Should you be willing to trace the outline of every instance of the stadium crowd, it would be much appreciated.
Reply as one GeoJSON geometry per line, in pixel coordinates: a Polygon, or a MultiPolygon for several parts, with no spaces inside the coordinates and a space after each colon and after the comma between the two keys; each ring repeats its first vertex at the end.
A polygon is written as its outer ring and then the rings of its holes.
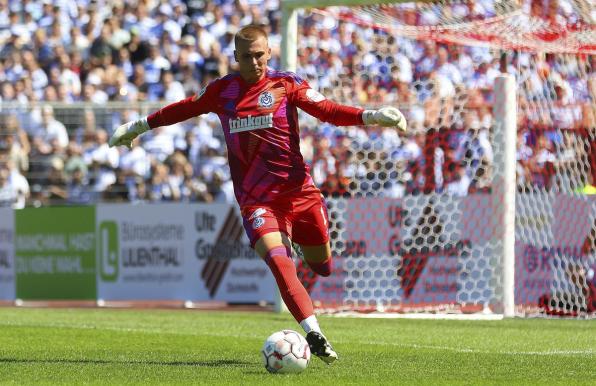
{"type": "MultiPolygon", "coordinates": [[[[57,203],[84,204],[102,200],[141,202],[172,201],[233,202],[233,190],[226,161],[226,150],[217,116],[209,115],[147,133],[133,150],[110,148],[106,142],[113,128],[163,105],[196,93],[211,80],[235,70],[233,36],[241,26],[253,23],[266,27],[273,51],[272,68],[280,65],[281,15],[278,0],[226,0],[212,1],[142,0],[138,1],[0,0],[0,205],[35,206],[57,203]]],[[[493,158],[492,110],[494,78],[502,72],[516,73],[519,87],[518,178],[520,189],[550,188],[575,189],[590,183],[596,166],[594,101],[596,97],[595,57],[539,55],[519,52],[505,58],[486,48],[408,39],[343,21],[321,12],[301,13],[297,73],[330,99],[354,105],[394,104],[405,112],[410,126],[406,135],[373,127],[337,128],[302,115],[302,149],[317,184],[326,195],[369,194],[398,197],[408,193],[436,191],[462,195],[490,189],[493,158]]],[[[494,1],[470,0],[441,8],[432,6],[419,7],[407,4],[396,8],[395,20],[406,25],[438,25],[447,8],[451,17],[463,23],[495,16],[494,1]]],[[[531,15],[553,23],[571,23],[578,20],[567,0],[552,0],[546,8],[541,1],[529,0],[526,5],[531,15]]]]}

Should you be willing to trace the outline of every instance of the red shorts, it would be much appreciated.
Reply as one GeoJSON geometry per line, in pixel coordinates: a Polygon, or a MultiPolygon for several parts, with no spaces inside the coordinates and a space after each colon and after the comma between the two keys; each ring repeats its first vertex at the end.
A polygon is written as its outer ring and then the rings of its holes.
{"type": "Polygon", "coordinates": [[[317,187],[311,186],[284,196],[278,200],[260,205],[253,205],[242,207],[241,211],[243,219],[243,224],[250,241],[251,247],[265,234],[273,232],[283,232],[294,242],[298,244],[312,246],[325,244],[329,241],[328,216],[325,201],[317,187]]]}

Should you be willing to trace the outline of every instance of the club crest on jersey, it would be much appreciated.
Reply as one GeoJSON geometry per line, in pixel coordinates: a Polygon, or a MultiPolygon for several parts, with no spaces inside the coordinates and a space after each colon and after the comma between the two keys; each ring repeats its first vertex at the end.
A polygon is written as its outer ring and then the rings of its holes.
{"type": "Polygon", "coordinates": [[[249,219],[250,220],[255,219],[253,218],[259,217],[266,213],[266,210],[263,208],[257,208],[252,214],[249,219]]]}
{"type": "Polygon", "coordinates": [[[259,95],[258,100],[258,106],[262,107],[263,108],[269,108],[273,106],[275,101],[272,93],[268,91],[264,91],[259,95]]]}
{"type": "Polygon", "coordinates": [[[273,115],[271,112],[270,114],[258,116],[254,116],[254,117],[250,115],[244,118],[229,119],[229,123],[230,133],[236,133],[240,132],[260,129],[273,127],[273,115]]]}
{"type": "Polygon", "coordinates": [[[257,229],[261,227],[265,222],[264,218],[260,217],[256,217],[253,222],[252,227],[253,229],[257,229]]]}

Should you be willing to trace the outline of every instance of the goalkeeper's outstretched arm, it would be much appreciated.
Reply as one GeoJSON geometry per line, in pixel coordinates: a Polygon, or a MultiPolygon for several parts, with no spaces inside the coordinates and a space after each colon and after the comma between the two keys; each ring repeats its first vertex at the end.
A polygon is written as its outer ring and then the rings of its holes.
{"type": "Polygon", "coordinates": [[[199,99],[196,95],[168,105],[146,117],[123,124],[116,129],[109,141],[110,147],[123,145],[132,148],[132,141],[140,135],[149,130],[157,127],[171,125],[202,114],[209,111],[199,99]]]}
{"type": "Polygon", "coordinates": [[[290,94],[290,99],[298,107],[309,114],[325,122],[329,122],[338,126],[361,125],[377,125],[387,127],[395,127],[402,131],[406,131],[407,127],[406,119],[400,110],[391,106],[383,107],[377,110],[365,110],[340,104],[327,99],[323,95],[311,88],[305,80],[300,83],[294,82],[289,82],[290,94]]]}

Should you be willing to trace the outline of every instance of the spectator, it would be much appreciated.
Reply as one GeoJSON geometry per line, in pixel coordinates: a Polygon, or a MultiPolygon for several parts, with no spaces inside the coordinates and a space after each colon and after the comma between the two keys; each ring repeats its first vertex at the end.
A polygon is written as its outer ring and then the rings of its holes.
{"type": "Polygon", "coordinates": [[[328,138],[322,138],[314,144],[315,148],[312,163],[311,171],[314,182],[318,186],[322,185],[330,176],[334,176],[336,173],[336,160],[331,151],[330,146],[330,142],[328,138]]]}
{"type": "Polygon", "coordinates": [[[147,186],[144,179],[139,177],[134,178],[134,183],[133,187],[129,190],[129,199],[132,204],[143,204],[149,202],[150,198],[149,193],[147,189],[147,186]]]}
{"type": "MultiPolygon", "coordinates": [[[[106,93],[101,89],[97,87],[94,81],[91,81],[83,86],[83,101],[88,102],[99,105],[103,104],[107,102],[109,98],[107,93],[106,93]]],[[[101,84],[100,82],[97,82],[97,86],[101,84]]]]}
{"type": "Polygon", "coordinates": [[[171,64],[160,52],[159,48],[156,44],[150,45],[149,53],[149,57],[143,61],[145,81],[150,85],[159,84],[160,78],[162,71],[166,71],[171,68],[171,64]]]}
{"type": "Polygon", "coordinates": [[[145,76],[145,70],[142,64],[137,64],[134,66],[132,78],[132,83],[136,90],[138,99],[145,99],[149,91],[149,85],[146,81],[145,76]]]}
{"type": "Polygon", "coordinates": [[[110,33],[108,39],[109,46],[114,50],[119,50],[123,47],[130,42],[131,38],[130,32],[122,27],[122,19],[118,17],[114,17],[107,19],[110,29],[110,33]]]}
{"type": "Polygon", "coordinates": [[[32,89],[40,96],[44,88],[48,85],[48,78],[46,74],[41,67],[37,59],[32,52],[26,50],[23,54],[24,69],[25,68],[27,75],[31,82],[32,89]]]}
{"type": "MultiPolygon", "coordinates": [[[[515,53],[504,66],[490,49],[459,44],[438,44],[433,39],[415,40],[348,22],[349,9],[343,7],[341,16],[307,12],[300,15],[299,74],[331,98],[367,105],[386,100],[405,111],[413,130],[457,131],[445,136],[451,143],[439,145],[434,151],[446,184],[450,177],[447,168],[468,153],[466,170],[471,192],[481,180],[485,185],[493,162],[486,144],[493,118],[490,110],[495,77],[501,70],[516,74],[518,81],[520,119],[517,126],[527,135],[518,149],[518,183],[527,187],[577,189],[580,182],[576,172],[590,164],[587,154],[593,143],[584,130],[595,127],[594,100],[596,96],[595,55],[584,57],[515,53]],[[545,174],[557,172],[545,186],[545,174]],[[459,158],[449,158],[460,152],[459,158]]],[[[278,61],[279,12],[276,0],[259,5],[241,1],[224,0],[217,2],[159,2],[152,6],[125,2],[91,3],[61,2],[59,6],[50,2],[30,1],[5,7],[0,36],[0,101],[32,106],[38,101],[69,103],[84,100],[100,106],[108,101],[134,102],[144,99],[174,101],[196,93],[212,79],[236,69],[229,43],[233,32],[247,23],[261,23],[267,17],[274,62],[278,61]]],[[[120,113],[109,113],[95,105],[93,120],[88,113],[68,121],[76,107],[55,109],[44,127],[41,110],[29,113],[10,106],[8,115],[15,115],[8,136],[0,141],[11,150],[11,160],[30,181],[35,201],[44,202],[35,184],[48,172],[55,154],[68,165],[68,131],[73,132],[72,140],[81,143],[99,127],[107,127],[123,120],[120,113]]],[[[329,143],[330,155],[312,158],[314,175],[330,192],[341,191],[346,179],[364,181],[367,173],[376,173],[374,162],[355,164],[333,148],[345,138],[363,148],[380,135],[388,148],[389,160],[406,173],[402,176],[423,181],[432,173],[425,169],[424,147],[415,150],[413,138],[386,138],[382,132],[347,129],[343,138],[324,125],[319,131],[302,133],[313,145],[329,143]]],[[[206,149],[221,139],[221,130],[202,118],[196,127],[185,125],[150,140],[150,155],[123,152],[119,165],[129,175],[147,175],[149,158],[165,161],[176,149],[183,150],[195,175],[185,177],[188,185],[210,183],[223,149],[206,149]]],[[[440,14],[437,6],[400,4],[385,9],[398,25],[435,25],[449,19],[449,23],[465,23],[490,18],[496,14],[494,5],[486,1],[468,1],[441,8],[448,13],[440,14]]],[[[564,2],[525,0],[521,5],[527,7],[527,27],[547,22],[559,28],[584,22],[581,14],[564,2]]],[[[97,169],[92,165],[84,181],[95,186],[97,169]]]]}
{"type": "Polygon", "coordinates": [[[50,143],[55,140],[60,148],[63,149],[68,145],[69,140],[66,128],[63,124],[55,119],[54,114],[54,108],[50,105],[44,105],[41,109],[41,121],[31,134],[38,149],[43,155],[48,153],[43,149],[50,143]]]}
{"type": "Polygon", "coordinates": [[[167,165],[159,163],[153,164],[149,187],[149,199],[154,202],[165,201],[170,201],[179,199],[175,195],[176,191],[170,186],[168,179],[169,169],[167,165]]]}
{"type": "Polygon", "coordinates": [[[183,154],[179,152],[175,152],[168,160],[168,163],[170,167],[170,172],[168,178],[168,183],[171,188],[173,192],[173,199],[177,201],[182,200],[182,193],[185,181],[185,169],[188,162],[183,154]]]}
{"type": "Polygon", "coordinates": [[[446,47],[442,46],[438,48],[437,53],[436,66],[438,74],[449,79],[453,85],[461,84],[463,82],[463,78],[460,72],[458,67],[454,63],[449,61],[448,52],[446,47]]]}
{"type": "Polygon", "coordinates": [[[76,26],[72,26],[74,27],[70,30],[70,38],[69,36],[71,50],[74,52],[83,52],[87,53],[91,44],[89,40],[86,35],[82,34],[80,27],[76,26]]]}
{"type": "Polygon", "coordinates": [[[65,53],[61,55],[60,54],[58,67],[59,71],[59,80],[60,84],[66,87],[66,93],[74,99],[79,97],[81,93],[81,83],[79,75],[71,69],[71,58],[65,53]]]}
{"type": "Polygon", "coordinates": [[[80,170],[83,178],[86,178],[88,172],[88,168],[86,163],[82,155],[82,147],[78,144],[72,141],[67,148],[66,152],[65,165],[64,170],[68,177],[72,175],[76,169],[80,170]]]}
{"type": "Polygon", "coordinates": [[[151,134],[143,138],[143,146],[151,159],[160,162],[164,162],[168,156],[170,156],[174,151],[174,140],[173,136],[166,132],[166,128],[160,127],[147,134],[151,134]]]}
{"type": "Polygon", "coordinates": [[[66,187],[66,199],[67,203],[75,205],[87,205],[93,203],[93,197],[92,193],[89,189],[89,183],[86,177],[86,173],[83,167],[77,164],[71,171],[66,187]]]}
{"type": "Polygon", "coordinates": [[[219,40],[223,37],[226,32],[228,25],[228,23],[224,16],[223,9],[220,7],[214,7],[213,12],[214,20],[208,24],[208,30],[211,35],[217,40],[219,40]]]}
{"type": "Polygon", "coordinates": [[[0,207],[12,207],[16,203],[17,199],[17,192],[15,187],[11,183],[9,179],[10,176],[10,172],[6,164],[7,163],[0,163],[0,207]]]}
{"type": "Polygon", "coordinates": [[[162,83],[164,88],[163,97],[165,101],[173,102],[184,99],[186,95],[184,88],[181,83],[175,80],[173,74],[169,71],[165,71],[162,75],[162,83]]]}
{"type": "Polygon", "coordinates": [[[133,74],[134,68],[133,64],[131,60],[130,51],[125,47],[121,47],[117,52],[115,63],[120,67],[121,71],[126,78],[126,82],[131,78],[133,74]]]}
{"type": "Polygon", "coordinates": [[[83,149],[83,158],[86,164],[91,170],[95,184],[93,188],[95,192],[103,192],[107,187],[116,182],[116,175],[114,169],[118,166],[119,158],[118,150],[114,148],[110,148],[107,142],[108,138],[107,132],[102,129],[97,129],[95,133],[95,142],[83,149]]]}
{"type": "MultiPolygon", "coordinates": [[[[2,193],[0,195],[9,193],[8,196],[12,202],[11,206],[15,209],[21,209],[25,207],[27,199],[29,198],[30,193],[30,189],[28,181],[21,173],[10,158],[6,158],[2,157],[1,163],[4,163],[4,166],[0,166],[0,168],[4,168],[8,170],[8,184],[9,188],[2,193]]],[[[4,199],[0,198],[0,202],[4,199]]]]}
{"type": "Polygon", "coordinates": [[[135,86],[129,82],[126,75],[124,71],[120,69],[115,73],[112,87],[109,89],[107,94],[110,101],[133,102],[137,100],[137,90],[135,86]]]}
{"type": "Polygon", "coordinates": [[[533,185],[542,188],[549,188],[551,183],[551,178],[554,172],[554,165],[556,161],[556,158],[552,150],[552,143],[548,141],[548,140],[544,134],[540,134],[537,140],[536,146],[536,150],[528,162],[528,166],[531,172],[533,185]]]}
{"type": "Polygon", "coordinates": [[[139,34],[139,29],[135,28],[130,29],[131,33],[131,39],[127,46],[126,45],[127,49],[130,53],[130,59],[134,66],[135,65],[144,61],[149,57],[150,46],[147,40],[143,40],[139,34]]]}
{"type": "Polygon", "coordinates": [[[67,199],[66,182],[64,171],[64,163],[61,158],[55,157],[52,160],[45,178],[40,184],[48,189],[42,192],[50,204],[55,205],[61,204],[67,199]]]}
{"type": "Polygon", "coordinates": [[[206,184],[194,176],[194,171],[192,166],[190,163],[186,163],[184,169],[184,178],[181,189],[181,200],[186,201],[211,202],[213,201],[213,198],[209,192],[206,184]]]}
{"type": "Polygon", "coordinates": [[[220,152],[221,144],[219,140],[212,138],[202,148],[200,156],[201,161],[199,165],[198,175],[202,177],[207,183],[211,182],[216,171],[224,171],[227,167],[227,161],[223,154],[220,152]]]}
{"type": "Polygon", "coordinates": [[[517,136],[516,165],[516,169],[517,177],[516,177],[518,188],[525,190],[531,185],[532,179],[531,171],[529,165],[533,154],[533,150],[528,146],[526,141],[527,135],[527,131],[518,131],[517,136]]]}
{"type": "Polygon", "coordinates": [[[213,202],[220,203],[234,203],[235,201],[234,190],[232,181],[226,176],[222,170],[216,170],[213,174],[210,182],[208,185],[208,190],[213,199],[213,202]]]}
{"type": "Polygon", "coordinates": [[[119,162],[119,168],[129,176],[144,178],[149,176],[151,165],[149,157],[143,146],[133,146],[133,148],[129,150],[119,149],[120,153],[119,162]]]}
{"type": "Polygon", "coordinates": [[[110,202],[125,202],[129,201],[130,195],[129,189],[127,181],[127,175],[124,171],[120,169],[116,169],[115,174],[116,178],[114,183],[107,186],[103,193],[103,200],[110,202]]]}
{"type": "Polygon", "coordinates": [[[21,129],[17,118],[15,115],[9,115],[4,117],[4,121],[0,126],[0,152],[7,154],[9,160],[17,169],[20,173],[26,173],[29,169],[29,160],[30,146],[28,138],[24,130],[21,129]]]}

